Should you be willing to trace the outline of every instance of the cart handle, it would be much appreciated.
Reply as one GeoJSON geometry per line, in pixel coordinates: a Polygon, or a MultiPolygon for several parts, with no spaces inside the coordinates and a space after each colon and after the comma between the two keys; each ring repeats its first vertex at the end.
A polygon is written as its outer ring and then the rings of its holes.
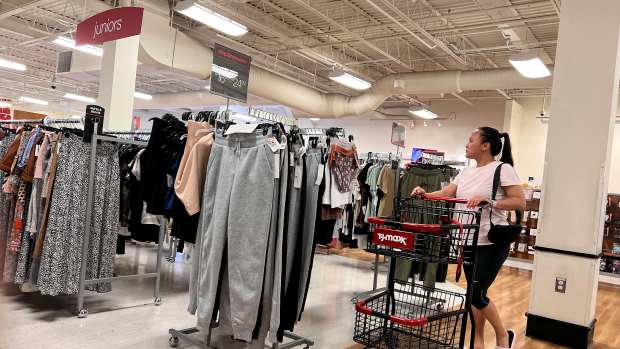
{"type": "MultiPolygon", "coordinates": [[[[408,223],[404,223],[392,220],[376,217],[369,217],[368,222],[372,224],[382,225],[386,225],[394,227],[398,229],[410,232],[421,233],[427,233],[435,235],[439,235],[442,230],[442,226],[439,224],[428,224],[408,223]]],[[[461,224],[457,221],[453,220],[452,224],[461,224]]]]}
{"type": "Polygon", "coordinates": [[[425,200],[432,201],[443,201],[452,203],[465,204],[469,201],[468,200],[463,198],[455,198],[449,197],[437,196],[427,195],[425,194],[420,196],[420,198],[425,200]]]}
{"type": "Polygon", "coordinates": [[[379,317],[401,325],[412,327],[417,327],[426,325],[428,322],[428,318],[423,317],[416,319],[412,319],[404,318],[393,315],[387,315],[377,311],[371,309],[366,306],[366,300],[359,300],[356,304],[355,308],[357,312],[362,313],[366,315],[379,317]]]}

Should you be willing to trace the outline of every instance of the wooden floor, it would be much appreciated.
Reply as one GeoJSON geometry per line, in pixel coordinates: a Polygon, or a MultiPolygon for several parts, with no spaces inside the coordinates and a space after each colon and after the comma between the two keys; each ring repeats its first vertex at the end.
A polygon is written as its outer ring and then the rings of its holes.
{"type": "MultiPolygon", "coordinates": [[[[517,348],[530,349],[564,348],[564,347],[545,342],[532,339],[525,337],[526,318],[524,314],[527,312],[529,301],[529,293],[531,281],[531,272],[509,267],[504,267],[489,292],[489,297],[496,303],[506,327],[514,329],[518,336],[517,348]]],[[[620,349],[620,287],[600,283],[599,288],[597,307],[597,321],[593,349],[620,349]]],[[[355,250],[346,249],[335,253],[353,258],[360,258],[366,260],[372,259],[367,253],[355,250]]],[[[495,349],[495,336],[492,328],[488,323],[485,329],[486,349],[495,349]]],[[[451,268],[449,272],[449,281],[454,282],[455,268],[451,268]]],[[[347,349],[361,349],[363,346],[353,346],[347,349]]],[[[459,284],[465,287],[465,283],[462,279],[459,284]]]]}

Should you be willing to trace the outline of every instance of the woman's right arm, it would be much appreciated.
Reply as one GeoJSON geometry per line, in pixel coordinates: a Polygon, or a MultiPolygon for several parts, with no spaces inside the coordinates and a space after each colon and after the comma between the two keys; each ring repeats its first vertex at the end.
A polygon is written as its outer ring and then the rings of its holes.
{"type": "Polygon", "coordinates": [[[446,186],[441,189],[441,190],[429,193],[426,193],[426,192],[423,188],[419,187],[417,187],[412,191],[411,195],[414,196],[425,195],[434,196],[449,197],[453,198],[456,197],[457,188],[457,184],[451,183],[446,186]]]}

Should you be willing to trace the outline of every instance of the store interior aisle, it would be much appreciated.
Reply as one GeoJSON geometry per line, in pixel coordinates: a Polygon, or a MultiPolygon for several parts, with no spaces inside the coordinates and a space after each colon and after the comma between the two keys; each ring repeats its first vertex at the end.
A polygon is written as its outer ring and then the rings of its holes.
{"type": "MultiPolygon", "coordinates": [[[[193,326],[196,320],[186,312],[188,301],[188,278],[191,265],[182,260],[181,254],[175,264],[164,262],[162,285],[162,305],[157,307],[152,304],[153,280],[131,281],[120,281],[113,284],[113,291],[107,294],[88,294],[85,303],[91,313],[87,319],[77,319],[75,312],[76,297],[45,297],[35,293],[25,294],[10,286],[2,286],[0,294],[0,306],[6,310],[9,321],[4,325],[5,335],[0,336],[0,348],[5,349],[108,349],[112,348],[151,349],[168,349],[168,329],[172,327],[179,329],[193,326]]],[[[302,322],[296,329],[296,333],[314,340],[316,344],[313,348],[324,349],[345,348],[353,344],[354,307],[350,300],[355,293],[369,289],[372,284],[372,273],[369,262],[336,255],[322,255],[316,254],[308,301],[302,322]]],[[[156,251],[155,245],[143,244],[139,249],[128,245],[127,254],[116,258],[116,269],[120,275],[140,272],[150,272],[154,267],[156,251]]],[[[385,275],[381,275],[380,280],[385,280],[385,275]]]]}

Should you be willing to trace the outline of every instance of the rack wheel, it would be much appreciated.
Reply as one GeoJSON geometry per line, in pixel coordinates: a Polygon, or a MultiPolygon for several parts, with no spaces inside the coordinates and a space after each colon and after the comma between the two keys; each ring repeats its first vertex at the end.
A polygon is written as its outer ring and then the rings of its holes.
{"type": "Polygon", "coordinates": [[[161,305],[162,301],[162,299],[158,297],[159,298],[155,298],[154,301],[154,305],[158,306],[161,305]]]}
{"type": "Polygon", "coordinates": [[[88,317],[88,310],[85,308],[84,308],[80,310],[78,314],[78,318],[84,318],[88,317]]]}
{"type": "Polygon", "coordinates": [[[176,348],[178,346],[179,342],[179,338],[177,337],[171,336],[169,339],[169,346],[173,348],[176,348]]]}

